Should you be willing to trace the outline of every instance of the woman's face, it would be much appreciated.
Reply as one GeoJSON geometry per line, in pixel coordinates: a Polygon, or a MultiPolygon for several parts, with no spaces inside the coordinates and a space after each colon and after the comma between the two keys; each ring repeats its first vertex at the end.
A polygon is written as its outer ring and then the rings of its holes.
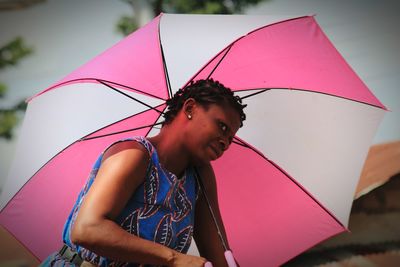
{"type": "Polygon", "coordinates": [[[186,133],[186,137],[189,149],[195,160],[205,163],[221,157],[225,150],[227,150],[240,126],[240,117],[237,111],[229,105],[208,104],[207,108],[195,102],[192,106],[185,110],[186,115],[191,115],[186,133]]]}

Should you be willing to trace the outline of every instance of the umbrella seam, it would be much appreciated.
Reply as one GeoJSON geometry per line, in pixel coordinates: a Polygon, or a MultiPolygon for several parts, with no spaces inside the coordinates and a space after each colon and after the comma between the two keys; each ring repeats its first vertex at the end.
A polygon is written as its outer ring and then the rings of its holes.
{"type": "Polygon", "coordinates": [[[355,102],[358,103],[363,104],[377,108],[381,109],[386,111],[386,109],[379,106],[364,102],[357,100],[344,97],[323,92],[320,92],[306,89],[296,88],[279,88],[274,87],[270,88],[256,88],[239,90],[235,90],[235,92],[239,92],[254,91],[259,90],[261,91],[257,92],[239,98],[243,99],[271,90],[290,90],[301,91],[310,93],[321,94],[333,97],[355,102]]]}
{"type": "Polygon", "coordinates": [[[315,198],[314,198],[310,192],[309,192],[300,184],[298,182],[275,163],[271,160],[267,158],[264,154],[237,137],[234,138],[240,141],[243,145],[245,147],[252,150],[271,164],[288,178],[294,183],[305,193],[326,212],[341,226],[345,229],[347,229],[330,211],[315,198]]]}
{"type": "Polygon", "coordinates": [[[151,97],[165,101],[166,99],[159,97],[141,90],[130,87],[125,85],[110,81],[96,78],[80,78],[78,79],[68,80],[68,81],[58,84],[47,89],[27,99],[25,102],[29,102],[33,99],[53,89],[55,89],[59,87],[61,87],[68,84],[77,82],[82,81],[90,81],[90,82],[94,81],[98,82],[101,81],[103,82],[112,84],[126,88],[151,97]]]}

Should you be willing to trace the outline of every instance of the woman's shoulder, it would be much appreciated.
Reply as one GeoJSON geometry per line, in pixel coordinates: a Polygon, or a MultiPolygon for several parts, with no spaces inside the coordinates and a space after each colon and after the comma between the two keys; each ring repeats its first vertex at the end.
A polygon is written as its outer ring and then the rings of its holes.
{"type": "Polygon", "coordinates": [[[103,153],[102,162],[109,158],[115,155],[119,154],[123,154],[126,156],[132,156],[138,158],[138,157],[143,160],[148,160],[150,156],[152,149],[151,145],[147,139],[143,137],[131,137],[133,138],[128,138],[116,141],[106,148],[103,153]]]}

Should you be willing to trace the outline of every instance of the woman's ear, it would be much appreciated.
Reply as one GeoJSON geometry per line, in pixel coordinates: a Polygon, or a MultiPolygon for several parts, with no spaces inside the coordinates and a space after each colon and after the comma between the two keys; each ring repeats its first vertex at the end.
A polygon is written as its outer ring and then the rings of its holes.
{"type": "Polygon", "coordinates": [[[182,110],[185,114],[189,120],[190,119],[193,117],[193,113],[195,112],[196,107],[196,103],[195,99],[191,98],[189,98],[184,102],[182,110]]]}

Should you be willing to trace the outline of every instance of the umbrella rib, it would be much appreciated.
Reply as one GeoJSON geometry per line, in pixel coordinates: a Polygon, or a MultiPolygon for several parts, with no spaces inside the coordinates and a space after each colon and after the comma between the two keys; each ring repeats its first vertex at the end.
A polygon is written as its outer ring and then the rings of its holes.
{"type": "Polygon", "coordinates": [[[158,39],[160,47],[161,55],[163,64],[163,68],[165,75],[166,80],[166,84],[169,94],[169,98],[172,98],[173,95],[170,82],[167,66],[165,58],[163,46],[161,42],[160,24],[159,22],[158,27],[158,39]]]}
{"type": "Polygon", "coordinates": [[[232,139],[232,143],[234,143],[243,147],[249,148],[249,146],[247,145],[239,139],[237,137],[234,137],[233,141],[232,139]]]}
{"type": "Polygon", "coordinates": [[[139,103],[159,113],[163,114],[163,112],[158,110],[150,105],[131,96],[115,88],[108,84],[103,82],[103,81],[98,80],[98,82],[102,84],[119,93],[139,103]]]}
{"type": "Polygon", "coordinates": [[[159,122],[157,123],[151,124],[134,128],[129,129],[121,131],[111,133],[97,136],[83,138],[79,139],[79,141],[83,141],[95,139],[104,137],[118,134],[127,132],[141,129],[149,127],[152,127],[156,125],[162,124],[164,122],[159,122]]]}
{"type": "Polygon", "coordinates": [[[316,203],[328,214],[340,225],[345,229],[347,229],[330,211],[326,208],[306,190],[293,178],[275,163],[269,159],[262,153],[256,149],[239,139],[235,137],[236,141],[234,143],[242,146],[251,150],[263,158],[271,164],[288,178],[294,183],[306,194],[316,203]]]}
{"type": "Polygon", "coordinates": [[[240,98],[240,99],[244,99],[255,95],[263,93],[270,90],[290,90],[301,91],[309,93],[321,94],[326,95],[332,97],[340,98],[345,100],[352,101],[358,103],[363,104],[377,108],[382,109],[380,106],[375,105],[357,100],[345,97],[327,93],[323,92],[316,91],[299,88],[282,88],[273,87],[269,88],[257,88],[238,90],[233,91],[236,92],[241,92],[252,91],[261,90],[254,93],[241,97],[240,98]]]}
{"type": "Polygon", "coordinates": [[[234,43],[233,43],[230,45],[229,46],[225,53],[219,61],[215,66],[207,77],[207,79],[210,79],[211,76],[219,66],[224,59],[227,55],[231,49],[234,43]]]}
{"type": "Polygon", "coordinates": [[[144,91],[134,88],[118,83],[110,81],[99,79],[94,79],[97,81],[101,81],[105,82],[109,84],[113,84],[119,86],[130,89],[130,90],[135,91],[148,96],[158,99],[166,101],[165,100],[165,99],[154,95],[144,91]]]}
{"type": "MultiPolygon", "coordinates": [[[[74,142],[77,142],[82,139],[84,139],[89,136],[106,128],[118,123],[122,121],[133,117],[144,113],[152,109],[148,109],[129,116],[117,121],[107,125],[88,134],[74,142]]],[[[164,104],[161,104],[157,106],[154,108],[158,108],[162,106],[164,104]]],[[[71,146],[73,144],[72,142],[71,146]]]]}
{"type": "Polygon", "coordinates": [[[241,99],[243,100],[244,99],[255,95],[263,93],[269,90],[271,90],[271,88],[267,88],[265,89],[264,89],[260,91],[250,94],[240,98],[241,99]]]}
{"type": "MultiPolygon", "coordinates": [[[[216,65],[207,77],[207,79],[210,79],[211,76],[215,71],[222,61],[226,56],[232,47],[233,45],[237,40],[231,44],[217,54],[213,59],[217,58],[218,56],[226,50],[225,54],[223,56],[216,65]]],[[[185,87],[199,75],[209,64],[208,62],[207,64],[202,67],[185,85],[182,87],[185,87]]],[[[211,60],[210,61],[211,63],[211,60]]]]}
{"type": "MultiPolygon", "coordinates": [[[[153,124],[153,125],[148,131],[145,135],[147,137],[150,132],[154,127],[155,125],[159,125],[160,123],[162,126],[165,121],[163,121],[155,124],[153,124]]],[[[162,114],[166,114],[163,112],[161,113],[159,113],[159,115],[156,121],[158,121],[162,114]]],[[[167,107],[164,108],[164,109],[165,110],[167,107]]]]}
{"type": "Polygon", "coordinates": [[[165,59],[163,48],[161,42],[160,43],[160,47],[162,56],[163,66],[165,74],[166,82],[167,82],[167,86],[170,97],[171,99],[173,95],[170,82],[168,71],[165,59]]]}

